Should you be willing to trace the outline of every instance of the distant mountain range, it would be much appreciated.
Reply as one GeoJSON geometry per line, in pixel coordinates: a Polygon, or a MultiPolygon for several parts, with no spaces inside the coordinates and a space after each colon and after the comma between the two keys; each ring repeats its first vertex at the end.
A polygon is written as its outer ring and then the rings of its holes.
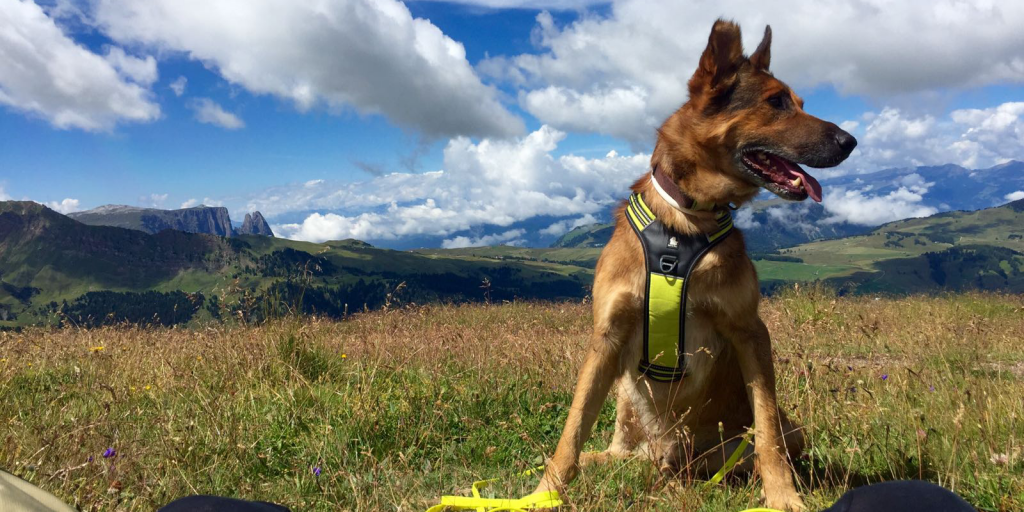
{"type": "MultiPolygon", "coordinates": [[[[1013,161],[990,168],[970,170],[957,165],[929,166],[889,169],[867,174],[857,174],[821,179],[826,194],[838,188],[857,191],[866,196],[885,197],[898,192],[902,188],[910,194],[919,195],[920,199],[916,204],[940,212],[960,210],[967,211],[983,209],[1006,203],[1011,194],[1018,192],[1024,193],[1024,162],[1013,161]]],[[[739,226],[748,228],[744,233],[749,250],[756,253],[771,252],[778,249],[812,241],[856,235],[871,232],[875,226],[846,222],[839,216],[828,211],[822,204],[808,202],[794,203],[765,195],[734,213],[739,226]]],[[[611,235],[611,223],[599,223],[579,227],[563,235],[552,243],[551,247],[604,247],[611,235]]]]}
{"type": "MultiPolygon", "coordinates": [[[[535,249],[505,246],[459,249],[387,250],[354,240],[315,244],[255,235],[224,237],[166,229],[154,234],[124,228],[85,225],[35,202],[0,202],[0,328],[29,324],[72,323],[85,326],[116,322],[173,324],[227,316],[249,320],[290,311],[336,317],[389,303],[530,299],[558,300],[587,297],[601,248],[577,247],[535,249]]],[[[885,224],[865,234],[806,243],[754,256],[764,291],[795,282],[823,281],[846,293],[907,293],[973,289],[1024,292],[1024,199],[1003,206],[971,212],[951,212],[885,224]]]]}
{"type": "Polygon", "coordinates": [[[173,210],[168,210],[120,205],[106,205],[91,210],[69,213],[69,217],[87,225],[117,227],[136,230],[154,234],[169,229],[191,233],[202,233],[228,237],[240,235],[255,235],[274,236],[270,226],[258,211],[247,215],[242,225],[237,229],[233,227],[227,208],[219,207],[200,206],[173,210]]]}

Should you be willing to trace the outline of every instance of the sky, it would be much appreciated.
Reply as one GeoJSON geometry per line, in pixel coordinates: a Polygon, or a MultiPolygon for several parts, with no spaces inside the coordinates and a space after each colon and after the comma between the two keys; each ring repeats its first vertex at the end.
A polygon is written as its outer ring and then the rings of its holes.
{"type": "Polygon", "coordinates": [[[588,1],[584,0],[463,0],[452,2],[373,0],[0,0],[0,199],[32,199],[66,213],[114,203],[173,209],[201,204],[226,206],[236,222],[248,211],[261,210],[279,236],[312,241],[352,238],[395,244],[406,239],[431,239],[446,247],[522,242],[525,228],[553,236],[602,218],[648,165],[657,126],[686,100],[686,85],[716,17],[740,22],[748,52],[756,46],[767,23],[773,28],[772,70],[804,97],[808,112],[841,125],[860,139],[860,146],[841,168],[816,172],[826,183],[825,209],[855,223],[859,204],[870,205],[872,222],[891,220],[915,208],[927,186],[881,200],[869,190],[828,189],[828,177],[898,167],[953,163],[976,170],[1024,156],[1024,2],[977,0],[588,1]]]}

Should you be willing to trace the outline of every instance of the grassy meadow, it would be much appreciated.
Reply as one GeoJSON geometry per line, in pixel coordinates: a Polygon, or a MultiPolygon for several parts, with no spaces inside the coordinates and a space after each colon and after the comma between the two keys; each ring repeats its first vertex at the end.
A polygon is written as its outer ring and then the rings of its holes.
{"type": "MultiPolygon", "coordinates": [[[[181,495],[203,493],[275,501],[297,510],[423,511],[442,495],[464,493],[475,478],[503,477],[493,490],[499,497],[530,493],[537,479],[514,477],[554,450],[592,320],[587,303],[509,303],[483,305],[393,307],[339,321],[293,318],[256,326],[214,324],[204,328],[31,329],[0,333],[0,466],[38,485],[83,510],[151,510],[181,495]]],[[[883,480],[925,478],[955,490],[983,511],[1024,510],[1024,296],[977,294],[898,298],[838,298],[820,290],[790,291],[764,301],[762,312],[775,341],[781,405],[806,425],[811,445],[804,459],[795,461],[799,487],[812,511],[824,508],[850,487],[883,480]]],[[[758,478],[735,478],[709,490],[688,476],[665,480],[648,461],[637,460],[586,469],[565,495],[568,510],[731,511],[757,505],[760,491],[758,478]]],[[[609,400],[589,447],[601,450],[611,438],[614,404],[609,400]]]]}

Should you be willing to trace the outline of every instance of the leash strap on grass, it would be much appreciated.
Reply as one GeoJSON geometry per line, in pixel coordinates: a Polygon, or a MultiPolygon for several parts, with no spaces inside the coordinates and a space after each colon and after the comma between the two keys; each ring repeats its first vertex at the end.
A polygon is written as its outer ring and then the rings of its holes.
{"type": "MultiPolygon", "coordinates": [[[[751,434],[748,432],[743,438],[739,446],[734,451],[719,470],[705,484],[705,486],[711,486],[716,485],[721,482],[727,473],[733,469],[738,462],[747,446],[749,446],[751,434]]],[[[744,512],[757,512],[769,509],[752,509],[744,512]]],[[[751,429],[754,427],[751,424],[751,429]]]]}
{"type": "MultiPolygon", "coordinates": [[[[441,503],[430,508],[425,512],[462,511],[491,512],[524,512],[537,509],[549,509],[558,507],[563,504],[557,491],[549,491],[536,493],[517,499],[497,499],[481,497],[480,490],[499,479],[475,481],[472,486],[472,497],[450,496],[442,496],[441,503]]],[[[543,470],[544,466],[539,466],[516,476],[529,476],[543,470]]]]}
{"type": "MultiPolygon", "coordinates": [[[[489,479],[474,482],[472,486],[472,497],[452,496],[441,496],[441,503],[430,508],[425,512],[464,511],[489,512],[524,512],[537,509],[549,509],[558,507],[563,504],[557,491],[549,491],[536,493],[517,499],[482,498],[480,490],[500,479],[489,479]]],[[[706,482],[705,486],[717,485],[735,467],[749,443],[752,434],[748,432],[720,469],[706,482]]],[[[530,476],[544,469],[544,465],[522,472],[518,476],[530,476]]],[[[743,510],[742,512],[782,512],[774,509],[761,508],[743,510]]]]}

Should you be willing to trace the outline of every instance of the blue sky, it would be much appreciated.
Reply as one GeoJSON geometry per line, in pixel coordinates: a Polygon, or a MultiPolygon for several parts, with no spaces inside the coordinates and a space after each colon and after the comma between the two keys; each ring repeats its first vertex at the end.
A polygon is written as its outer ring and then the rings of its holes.
{"type": "Polygon", "coordinates": [[[253,208],[263,210],[280,235],[312,240],[352,237],[377,240],[429,235],[441,240],[516,242],[520,224],[542,212],[561,221],[548,226],[550,234],[599,218],[646,165],[657,124],[685,99],[685,87],[714,17],[733,17],[742,24],[748,49],[755,45],[766,21],[774,27],[773,69],[805,98],[808,112],[847,126],[863,143],[846,166],[825,175],[948,162],[978,168],[1024,157],[1024,7],[1008,3],[942,1],[914,6],[880,0],[881,10],[828,2],[790,1],[769,10],[754,1],[700,2],[585,2],[535,1],[510,9],[504,0],[468,0],[459,3],[338,0],[321,7],[283,0],[198,2],[105,0],[40,2],[0,0],[0,198],[32,199],[68,212],[113,203],[173,208],[198,203],[225,205],[237,219],[253,208]]]}

